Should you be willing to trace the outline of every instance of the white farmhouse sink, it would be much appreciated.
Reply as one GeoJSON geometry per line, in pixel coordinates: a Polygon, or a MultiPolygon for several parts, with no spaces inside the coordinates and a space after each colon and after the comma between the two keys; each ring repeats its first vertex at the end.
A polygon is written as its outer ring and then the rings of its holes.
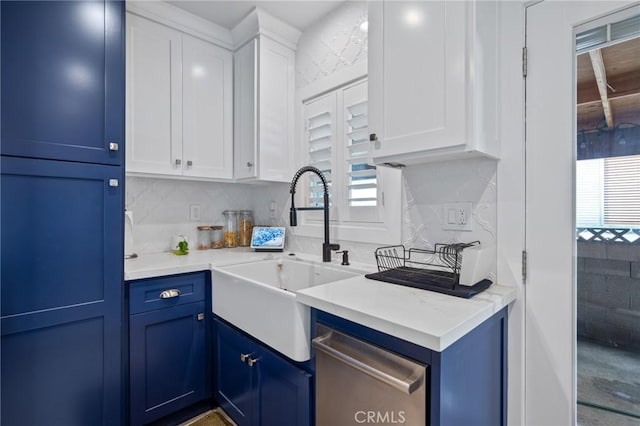
{"type": "Polygon", "coordinates": [[[214,313],[290,358],[298,362],[307,361],[310,357],[310,308],[296,301],[295,291],[317,285],[340,280],[363,274],[363,272],[336,265],[328,265],[318,262],[283,259],[212,268],[212,307],[214,313]]]}

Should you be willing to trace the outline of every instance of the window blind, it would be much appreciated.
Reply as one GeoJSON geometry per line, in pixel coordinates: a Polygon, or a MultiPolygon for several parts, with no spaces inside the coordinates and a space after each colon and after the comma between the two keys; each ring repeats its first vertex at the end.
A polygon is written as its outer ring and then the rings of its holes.
{"type": "MultiPolygon", "coordinates": [[[[327,182],[329,189],[332,185],[333,155],[333,147],[335,139],[335,100],[331,97],[325,97],[305,105],[306,121],[306,131],[308,158],[308,164],[317,168],[322,172],[327,182]]],[[[307,201],[309,206],[313,206],[322,207],[324,203],[323,198],[323,186],[320,178],[313,174],[307,174],[308,178],[308,190],[307,201]]]]}
{"type": "Polygon", "coordinates": [[[604,224],[612,226],[640,226],[640,155],[635,155],[631,156],[608,158],[604,159],[604,224]]]}
{"type": "Polygon", "coordinates": [[[346,143],[347,152],[346,159],[346,172],[347,200],[349,207],[377,206],[377,172],[375,167],[366,163],[369,150],[368,129],[368,104],[367,100],[344,106],[346,111],[345,117],[346,143]]]}
{"type": "Polygon", "coordinates": [[[576,225],[579,227],[601,227],[603,223],[602,211],[603,211],[603,159],[593,159],[591,160],[581,160],[576,162],[576,225]]]}

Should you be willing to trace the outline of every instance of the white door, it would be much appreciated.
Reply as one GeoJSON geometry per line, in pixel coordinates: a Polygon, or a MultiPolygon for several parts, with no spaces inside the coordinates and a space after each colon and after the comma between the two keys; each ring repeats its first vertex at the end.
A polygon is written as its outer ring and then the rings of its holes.
{"type": "Polygon", "coordinates": [[[233,178],[233,137],[232,133],[233,121],[233,83],[232,66],[233,56],[230,51],[185,34],[183,38],[183,161],[183,172],[185,176],[216,178],[233,178]]]}
{"type": "Polygon", "coordinates": [[[526,86],[526,249],[528,254],[527,277],[525,287],[525,387],[525,416],[527,425],[575,425],[575,370],[576,314],[575,275],[576,253],[574,208],[575,126],[575,28],[598,18],[611,19],[612,12],[631,6],[629,2],[567,2],[540,2],[528,7],[526,13],[526,34],[528,57],[528,70],[526,86]]]}
{"type": "Polygon", "coordinates": [[[182,80],[181,73],[182,41],[180,32],[132,14],[127,14],[127,24],[126,93],[127,101],[126,134],[126,172],[154,173],[168,175],[182,175],[182,145],[182,80]]]}

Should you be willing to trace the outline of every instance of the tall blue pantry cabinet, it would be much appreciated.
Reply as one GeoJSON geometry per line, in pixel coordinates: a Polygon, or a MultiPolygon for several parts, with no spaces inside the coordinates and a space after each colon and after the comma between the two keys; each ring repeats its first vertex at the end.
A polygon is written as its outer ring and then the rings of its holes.
{"type": "Polygon", "coordinates": [[[0,342],[0,421],[2,425],[118,425],[122,423],[123,237],[124,171],[124,3],[113,1],[73,1],[11,2],[2,1],[0,5],[1,23],[1,138],[0,219],[1,223],[0,342]]]}

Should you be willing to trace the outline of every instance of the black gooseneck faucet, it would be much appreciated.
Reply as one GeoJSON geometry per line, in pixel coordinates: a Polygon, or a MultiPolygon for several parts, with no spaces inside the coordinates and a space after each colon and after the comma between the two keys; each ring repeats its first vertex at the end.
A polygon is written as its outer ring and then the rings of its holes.
{"type": "Polygon", "coordinates": [[[304,166],[295,173],[290,186],[291,201],[290,214],[290,226],[297,226],[297,210],[323,210],[324,216],[324,241],[322,249],[323,255],[323,262],[331,262],[331,251],[340,249],[339,244],[331,244],[329,241],[329,196],[327,183],[325,178],[320,170],[312,166],[304,166]],[[296,186],[299,179],[305,172],[310,172],[316,174],[320,179],[322,183],[324,191],[323,200],[323,207],[295,207],[294,198],[296,186]]]}

